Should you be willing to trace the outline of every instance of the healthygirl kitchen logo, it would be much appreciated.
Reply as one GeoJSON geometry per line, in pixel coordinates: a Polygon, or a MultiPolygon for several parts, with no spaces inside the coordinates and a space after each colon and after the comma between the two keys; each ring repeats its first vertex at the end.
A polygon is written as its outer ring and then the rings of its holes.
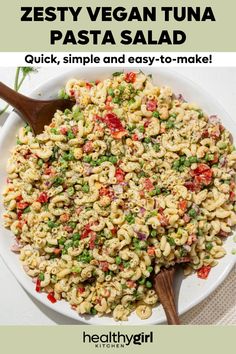
{"type": "Polygon", "coordinates": [[[94,334],[89,334],[83,331],[83,343],[89,343],[94,344],[95,349],[96,348],[125,348],[126,346],[135,345],[141,345],[149,343],[153,343],[153,333],[151,330],[148,335],[143,332],[131,335],[120,333],[120,331],[116,332],[109,331],[107,334],[100,334],[102,335],[94,334]]]}

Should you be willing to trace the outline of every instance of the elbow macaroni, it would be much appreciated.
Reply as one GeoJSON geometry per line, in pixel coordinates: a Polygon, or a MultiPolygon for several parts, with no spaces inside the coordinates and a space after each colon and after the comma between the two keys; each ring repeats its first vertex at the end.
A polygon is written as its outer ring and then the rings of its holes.
{"type": "Polygon", "coordinates": [[[170,88],[154,86],[150,78],[141,73],[119,73],[96,84],[74,79],[68,81],[65,88],[66,94],[76,101],[72,111],[56,112],[50,125],[45,127],[44,133],[34,137],[28,126],[19,130],[18,144],[14,149],[7,165],[8,183],[4,191],[5,224],[16,236],[20,252],[20,258],[27,274],[33,278],[37,277],[37,290],[53,293],[56,300],[65,299],[79,314],[96,313],[100,316],[111,313],[115,320],[125,321],[133,310],[142,320],[150,317],[158,299],[149,280],[150,274],[178,263],[183,263],[186,275],[195,270],[202,279],[225,253],[222,239],[228,236],[236,222],[235,183],[236,154],[232,145],[229,132],[219,123],[214,123],[196,106],[175,98],[170,88]]]}

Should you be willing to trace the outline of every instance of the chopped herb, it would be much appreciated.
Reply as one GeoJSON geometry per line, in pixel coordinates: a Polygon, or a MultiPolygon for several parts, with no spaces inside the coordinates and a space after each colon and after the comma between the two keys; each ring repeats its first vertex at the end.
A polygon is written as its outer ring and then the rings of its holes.
{"type": "Polygon", "coordinates": [[[115,72],[111,75],[114,77],[119,76],[123,74],[123,72],[115,72]]]}

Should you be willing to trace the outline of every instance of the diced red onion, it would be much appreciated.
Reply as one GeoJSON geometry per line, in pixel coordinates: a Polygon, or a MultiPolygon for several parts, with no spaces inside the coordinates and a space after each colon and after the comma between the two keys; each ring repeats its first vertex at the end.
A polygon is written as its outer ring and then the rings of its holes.
{"type": "Polygon", "coordinates": [[[139,232],[137,232],[137,235],[139,240],[143,240],[143,241],[147,239],[147,235],[143,233],[139,232]]]}
{"type": "Polygon", "coordinates": [[[24,268],[25,272],[27,272],[31,269],[26,265],[23,265],[23,270],[24,268]]]}
{"type": "Polygon", "coordinates": [[[118,185],[113,185],[114,192],[117,194],[122,194],[123,192],[123,186],[120,184],[116,184],[118,185]]]}
{"type": "Polygon", "coordinates": [[[191,247],[188,245],[183,245],[183,248],[188,252],[190,252],[191,251],[191,247]]]}
{"type": "Polygon", "coordinates": [[[227,160],[226,156],[222,156],[219,160],[219,166],[222,167],[223,167],[227,164],[227,160]]]}
{"type": "Polygon", "coordinates": [[[142,207],[141,206],[140,211],[141,215],[143,216],[146,211],[146,209],[142,207]]]}
{"type": "Polygon", "coordinates": [[[176,263],[186,263],[191,261],[191,257],[187,256],[186,257],[182,257],[176,260],[176,263]]]}
{"type": "Polygon", "coordinates": [[[11,245],[10,250],[15,253],[19,253],[21,248],[19,245],[20,244],[14,243],[16,244],[11,245]]]}
{"type": "Polygon", "coordinates": [[[177,100],[184,102],[186,102],[186,101],[183,95],[181,94],[179,94],[176,96],[177,100]]]}
{"type": "Polygon", "coordinates": [[[210,123],[215,124],[220,123],[220,118],[216,115],[210,115],[208,119],[210,123]]]}

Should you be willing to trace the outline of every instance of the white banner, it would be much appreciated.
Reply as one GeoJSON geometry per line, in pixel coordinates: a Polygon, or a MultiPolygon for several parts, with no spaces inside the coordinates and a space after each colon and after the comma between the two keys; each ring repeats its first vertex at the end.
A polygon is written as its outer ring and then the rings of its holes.
{"type": "Polygon", "coordinates": [[[213,67],[232,67],[236,66],[236,52],[216,52],[212,53],[206,52],[169,52],[165,53],[157,52],[148,52],[144,53],[134,52],[119,52],[115,53],[101,52],[96,52],[92,53],[88,52],[50,52],[2,52],[0,55],[0,67],[21,66],[39,66],[41,67],[56,66],[66,67],[71,66],[97,66],[101,67],[110,66],[130,67],[139,65],[145,67],[153,66],[158,67],[162,66],[169,67],[193,67],[191,66],[200,67],[210,66],[213,67]]]}

